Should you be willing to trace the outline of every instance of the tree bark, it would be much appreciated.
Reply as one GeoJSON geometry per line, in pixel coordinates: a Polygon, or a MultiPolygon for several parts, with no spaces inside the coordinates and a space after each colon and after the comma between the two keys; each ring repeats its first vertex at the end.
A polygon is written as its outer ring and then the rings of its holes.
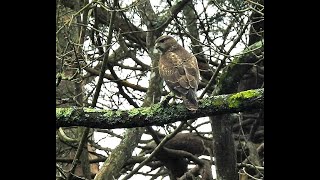
{"type": "Polygon", "coordinates": [[[134,128],[126,131],[124,138],[121,142],[112,152],[112,153],[104,163],[102,167],[95,177],[94,180],[108,180],[117,179],[120,175],[119,173],[122,168],[127,161],[131,156],[132,152],[135,148],[140,139],[142,132],[143,132],[141,128],[134,128]]]}
{"type": "Polygon", "coordinates": [[[232,135],[232,127],[229,119],[227,118],[231,116],[225,115],[217,115],[212,118],[212,128],[214,140],[214,154],[217,178],[217,180],[236,180],[237,178],[236,159],[237,161],[236,153],[233,136],[232,135]]]}
{"type": "MultiPolygon", "coordinates": [[[[103,180],[118,179],[120,176],[120,172],[123,167],[128,159],[131,158],[132,153],[135,148],[138,144],[141,137],[144,131],[144,128],[132,128],[126,130],[125,137],[120,143],[112,152],[112,153],[105,162],[101,170],[97,174],[94,180],[103,180]]],[[[142,107],[146,107],[150,106],[155,103],[159,102],[161,98],[162,82],[163,82],[160,77],[158,70],[153,68],[151,72],[148,89],[142,107]]],[[[154,45],[154,36],[150,35],[150,31],[145,37],[145,41],[137,40],[140,42],[147,43],[145,44],[149,51],[149,55],[152,60],[152,67],[158,67],[158,61],[159,57],[153,53],[152,49],[154,45]]],[[[123,120],[120,118],[118,122],[123,120]]],[[[112,110],[108,113],[113,112],[112,110]]],[[[119,110],[115,112],[120,112],[119,110]]],[[[123,29],[123,27],[120,28],[123,29]]]]}
{"type": "MultiPolygon", "coordinates": [[[[213,136],[215,140],[214,143],[215,158],[216,168],[217,180],[232,180],[237,179],[238,175],[236,167],[237,160],[235,148],[234,141],[232,134],[232,128],[230,122],[228,122],[230,117],[229,115],[220,115],[218,116],[211,116],[210,118],[213,132],[213,136]]],[[[259,41],[251,46],[243,52],[245,54],[238,58],[234,59],[232,63],[226,67],[220,77],[219,83],[217,85],[213,93],[213,95],[233,93],[237,91],[239,82],[243,76],[259,59],[258,57],[262,54],[264,50],[263,41],[259,41]]]]}
{"type": "Polygon", "coordinates": [[[255,90],[250,90],[228,95],[221,95],[207,98],[199,101],[199,109],[194,113],[186,109],[183,104],[163,106],[156,104],[149,107],[134,108],[134,109],[124,111],[100,110],[95,110],[88,108],[81,109],[69,108],[57,108],[56,115],[56,127],[82,126],[94,128],[104,128],[108,129],[119,128],[125,128],[142,127],[154,125],[161,125],[178,121],[183,121],[190,119],[221,114],[226,114],[250,110],[263,108],[264,104],[264,89],[259,89],[255,90]]]}
{"type": "MultiPolygon", "coordinates": [[[[79,66],[78,58],[81,51],[82,53],[81,47],[75,46],[72,42],[82,44],[84,40],[84,36],[86,29],[82,28],[78,28],[73,26],[63,27],[65,28],[60,29],[60,33],[57,34],[57,38],[59,40],[56,45],[57,49],[57,56],[62,57],[61,60],[57,58],[56,63],[56,72],[58,76],[64,77],[64,79],[57,85],[56,90],[56,95],[59,99],[63,99],[67,98],[72,97],[68,103],[61,103],[57,102],[57,106],[63,107],[76,106],[82,107],[83,103],[83,93],[82,89],[85,84],[80,81],[74,81],[64,80],[72,77],[77,80],[81,79],[81,71],[77,71],[79,66]],[[68,54],[62,55],[66,52],[73,52],[68,54]]],[[[78,154],[79,157],[73,157],[76,153],[73,148],[69,154],[72,158],[76,158],[75,162],[70,166],[72,167],[67,166],[66,170],[69,171],[68,178],[71,179],[73,174],[86,178],[90,178],[90,165],[88,162],[88,157],[87,142],[85,139],[83,148],[81,148],[78,154]],[[79,164],[76,160],[80,160],[82,164],[79,164]]],[[[72,14],[79,10],[82,2],[73,2],[68,5],[73,7],[74,11],[69,12],[69,9],[64,7],[60,5],[57,5],[57,28],[63,26],[61,19],[68,20],[72,19],[72,14]]],[[[65,129],[59,129],[69,140],[76,141],[83,135],[84,128],[79,126],[75,132],[65,129]],[[76,137],[73,139],[68,137],[76,137]]],[[[72,23],[80,23],[87,24],[87,21],[86,21],[88,10],[84,10],[83,15],[84,17],[82,21],[80,18],[74,18],[72,23]]],[[[62,148],[65,146],[60,140],[57,140],[57,147],[62,148]]]]}

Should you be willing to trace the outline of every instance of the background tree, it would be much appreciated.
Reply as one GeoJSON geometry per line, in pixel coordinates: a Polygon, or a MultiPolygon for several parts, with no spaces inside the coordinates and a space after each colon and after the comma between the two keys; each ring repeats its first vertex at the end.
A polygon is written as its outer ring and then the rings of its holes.
{"type": "Polygon", "coordinates": [[[56,84],[57,122],[56,159],[57,179],[127,179],[141,176],[145,179],[160,179],[164,177],[172,179],[218,179],[229,180],[262,179],[264,175],[263,153],[264,149],[264,123],[263,106],[256,106],[263,96],[264,76],[264,46],[263,42],[264,30],[264,2],[259,0],[247,1],[230,0],[224,1],[217,0],[213,1],[201,0],[161,1],[139,0],[134,1],[108,0],[93,1],[83,0],[57,0],[56,17],[56,84]],[[160,100],[169,92],[159,75],[158,68],[159,53],[154,50],[154,41],[163,34],[170,35],[197,57],[201,76],[201,81],[197,93],[200,100],[199,109],[195,114],[188,113],[181,104],[159,105],[160,100]],[[98,135],[108,139],[109,143],[99,143],[98,135]],[[219,95],[235,93],[252,89],[260,89],[226,96],[219,95]],[[114,148],[110,146],[112,139],[119,142],[114,148]],[[66,107],[72,107],[73,111],[67,112],[66,107]],[[84,121],[94,115],[93,121],[84,121]],[[119,127],[131,127],[122,129],[113,129],[119,127]],[[241,102],[232,100],[239,97],[241,102]],[[77,111],[85,107],[90,109],[77,111]],[[160,114],[160,119],[153,118],[160,114]],[[213,173],[212,164],[216,167],[213,173]],[[100,125],[108,122],[108,126],[100,125]],[[198,118],[208,116],[211,118],[198,118]]]}

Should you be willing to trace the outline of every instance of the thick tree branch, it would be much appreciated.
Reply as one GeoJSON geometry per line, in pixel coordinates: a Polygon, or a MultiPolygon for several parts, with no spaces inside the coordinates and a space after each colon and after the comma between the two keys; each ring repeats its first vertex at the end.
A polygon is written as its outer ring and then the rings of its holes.
{"type": "Polygon", "coordinates": [[[56,127],[83,126],[94,128],[103,128],[107,129],[141,127],[153,125],[161,125],[178,121],[182,121],[189,119],[221,114],[225,114],[262,108],[264,107],[264,89],[249,90],[233,94],[215,96],[206,98],[199,101],[199,109],[194,113],[189,111],[181,104],[163,107],[159,104],[156,104],[150,107],[145,107],[137,108],[125,111],[97,110],[90,109],[60,108],[56,108],[56,127]],[[79,111],[83,111],[86,113],[76,113],[79,111]]]}
{"type": "MultiPolygon", "coordinates": [[[[145,32],[140,28],[137,27],[133,24],[126,18],[124,13],[120,11],[116,17],[115,18],[116,23],[115,26],[117,30],[118,31],[129,40],[136,43],[142,45],[140,46],[145,47],[146,37],[146,32],[145,32]]],[[[106,10],[102,8],[96,7],[96,16],[100,24],[107,24],[110,20],[110,16],[107,10],[106,10]]]]}
{"type": "Polygon", "coordinates": [[[162,17],[160,17],[161,20],[159,24],[157,25],[161,25],[157,28],[158,30],[158,32],[163,32],[164,30],[171,22],[177,15],[185,6],[190,0],[183,0],[179,1],[173,6],[168,10],[166,15],[162,17]]]}
{"type": "MultiPolygon", "coordinates": [[[[231,124],[226,120],[230,118],[228,115],[221,115],[217,116],[212,116],[210,117],[212,128],[213,135],[215,138],[214,146],[217,180],[231,180],[236,179],[238,175],[236,167],[236,156],[234,140],[232,135],[232,131],[231,124]]],[[[237,89],[239,82],[243,76],[254,64],[259,59],[258,56],[262,55],[264,50],[263,45],[263,41],[259,41],[243,52],[246,53],[238,58],[234,59],[232,63],[226,67],[220,77],[219,83],[217,85],[212,94],[214,95],[234,93],[237,89]]]]}
{"type": "Polygon", "coordinates": [[[260,41],[252,45],[247,49],[243,51],[242,55],[232,61],[232,63],[227,66],[222,74],[221,74],[219,82],[216,87],[213,93],[213,94],[217,94],[232,93],[236,91],[239,83],[244,74],[259,60],[258,56],[263,55],[264,51],[264,41],[260,41]]]}

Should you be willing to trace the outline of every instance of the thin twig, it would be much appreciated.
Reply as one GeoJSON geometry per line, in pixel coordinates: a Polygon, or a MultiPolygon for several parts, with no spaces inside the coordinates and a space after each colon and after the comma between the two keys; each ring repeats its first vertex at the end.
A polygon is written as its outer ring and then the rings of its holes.
{"type": "Polygon", "coordinates": [[[140,168],[141,168],[151,160],[156,154],[157,153],[160,151],[167,141],[174,137],[179,131],[180,133],[181,128],[184,126],[185,122],[183,121],[173,132],[165,137],[161,142],[154,150],[149,156],[149,157],[144,160],[144,161],[140,163],[138,167],[137,167],[124,177],[122,180],[126,180],[133,176],[136,172],[138,172],[140,168]]]}
{"type": "Polygon", "coordinates": [[[110,71],[111,74],[116,81],[115,81],[118,87],[119,92],[129,103],[130,104],[136,108],[139,108],[139,105],[135,102],[134,102],[132,98],[128,97],[130,96],[124,92],[122,85],[119,81],[120,81],[120,79],[117,75],[113,69],[113,66],[109,63],[107,63],[107,66],[110,71]]]}
{"type": "Polygon", "coordinates": [[[110,47],[106,48],[105,56],[102,65],[101,70],[100,72],[98,81],[95,94],[94,95],[92,102],[92,105],[95,106],[97,102],[98,97],[100,92],[103,81],[103,79],[105,72],[107,68],[109,53],[112,38],[113,28],[115,23],[114,22],[116,14],[116,11],[112,11],[111,16],[111,18],[109,26],[107,42],[105,43],[110,47]]]}
{"type": "MultiPolygon", "coordinates": [[[[228,56],[224,56],[212,77],[210,79],[204,90],[200,96],[199,99],[202,99],[204,95],[207,91],[212,85],[214,81],[218,75],[219,72],[224,65],[226,61],[227,57],[228,56]]],[[[247,29],[249,23],[246,23],[244,27],[242,29],[237,38],[235,39],[233,43],[229,49],[226,54],[230,54],[230,53],[237,44],[241,39],[242,35],[244,34],[246,29],[247,29]]]]}

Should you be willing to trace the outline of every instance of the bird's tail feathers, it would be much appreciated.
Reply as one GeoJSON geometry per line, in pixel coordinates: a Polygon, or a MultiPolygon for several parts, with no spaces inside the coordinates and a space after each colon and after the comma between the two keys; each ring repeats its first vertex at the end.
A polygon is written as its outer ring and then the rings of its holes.
{"type": "Polygon", "coordinates": [[[198,103],[195,91],[193,89],[189,89],[187,95],[186,93],[186,98],[183,98],[183,101],[187,109],[191,110],[192,111],[196,111],[198,108],[198,103]]]}

